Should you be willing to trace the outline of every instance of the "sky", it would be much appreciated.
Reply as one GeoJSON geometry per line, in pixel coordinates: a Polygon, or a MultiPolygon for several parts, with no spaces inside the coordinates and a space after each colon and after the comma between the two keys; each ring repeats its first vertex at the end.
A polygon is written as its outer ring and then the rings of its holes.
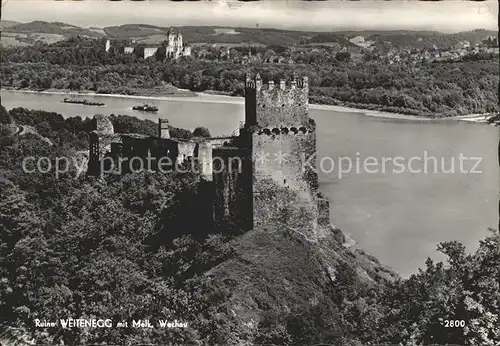
{"type": "Polygon", "coordinates": [[[371,0],[357,1],[332,0],[328,1],[270,0],[242,3],[235,0],[212,0],[196,2],[173,2],[166,0],[148,0],[139,2],[125,1],[91,0],[77,1],[65,0],[61,1],[47,0],[2,0],[2,19],[24,22],[39,20],[51,22],[56,21],[86,27],[92,26],[101,27],[125,24],[151,24],[165,27],[191,25],[201,26],[208,25],[250,27],[267,27],[283,29],[323,31],[346,30],[387,30],[394,29],[417,30],[429,30],[445,32],[456,32],[480,28],[498,30],[498,1],[477,2],[454,0],[435,2],[408,0],[384,1],[375,1],[371,0]]]}

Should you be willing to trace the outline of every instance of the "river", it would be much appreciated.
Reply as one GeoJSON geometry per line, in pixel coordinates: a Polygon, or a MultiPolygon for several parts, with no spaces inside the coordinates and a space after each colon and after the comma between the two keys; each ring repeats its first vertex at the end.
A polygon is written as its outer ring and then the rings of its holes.
{"type": "MultiPolygon", "coordinates": [[[[357,246],[372,254],[404,276],[411,274],[424,265],[426,258],[443,259],[435,250],[440,241],[459,240],[471,251],[477,249],[478,241],[488,234],[487,227],[497,228],[498,214],[499,169],[497,159],[498,129],[488,125],[463,123],[452,120],[415,120],[374,117],[355,112],[345,112],[311,107],[310,116],[316,120],[318,161],[323,158],[323,173],[320,169],[320,189],[329,198],[331,205],[331,221],[357,242],[357,246]],[[342,169],[348,170],[348,159],[356,167],[356,158],[361,164],[361,169],[355,169],[340,176],[338,164],[343,157],[342,169]],[[363,169],[363,160],[379,163],[363,169]],[[396,166],[396,159],[406,164],[403,173],[401,166],[396,166]],[[468,158],[460,168],[460,155],[468,158]],[[455,172],[449,172],[453,160],[455,172]],[[388,162],[383,170],[382,159],[388,162]],[[337,165],[332,170],[331,162],[337,165]]],[[[107,103],[103,108],[61,103],[63,95],[2,91],[2,102],[7,109],[22,107],[52,111],[68,116],[91,116],[95,114],[127,114],[156,121],[159,116],[168,118],[173,126],[192,129],[198,126],[207,126],[213,135],[231,134],[245,118],[242,100],[218,96],[203,96],[192,98],[173,98],[158,100],[101,96],[85,96],[85,98],[107,103]],[[160,111],[156,114],[134,112],[130,108],[144,101],[157,106],[160,111]]]]}

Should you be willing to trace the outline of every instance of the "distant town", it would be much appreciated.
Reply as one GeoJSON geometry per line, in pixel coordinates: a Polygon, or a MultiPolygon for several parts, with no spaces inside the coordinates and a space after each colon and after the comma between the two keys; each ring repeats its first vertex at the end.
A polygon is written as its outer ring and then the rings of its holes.
{"type": "Polygon", "coordinates": [[[361,1],[255,1],[245,6],[238,0],[184,1],[10,1],[2,15],[19,20],[44,19],[31,22],[1,21],[0,49],[0,345],[188,344],[193,345],[500,345],[500,235],[497,229],[498,169],[497,154],[499,116],[499,50],[495,2],[482,2],[481,12],[460,1],[421,2],[361,1]],[[44,20],[64,20],[81,26],[44,20]],[[463,31],[444,33],[434,29],[463,31]]]}
{"type": "Polygon", "coordinates": [[[400,49],[393,47],[390,41],[384,42],[384,47],[374,46],[372,41],[365,41],[364,36],[356,36],[348,40],[352,45],[330,44],[310,44],[288,47],[280,51],[261,46],[235,47],[231,48],[220,44],[196,47],[193,51],[193,56],[199,59],[214,60],[228,60],[244,64],[250,62],[257,62],[285,64],[326,63],[341,60],[348,60],[352,62],[360,62],[377,61],[390,64],[407,62],[414,63],[427,63],[465,60],[480,54],[499,54],[498,37],[489,35],[479,42],[459,41],[448,48],[439,48],[435,46],[431,49],[400,49]]]}
{"type": "Polygon", "coordinates": [[[144,59],[153,58],[158,60],[175,59],[187,56],[192,56],[198,59],[217,61],[229,61],[243,64],[251,62],[274,63],[283,64],[326,63],[336,60],[346,60],[354,62],[362,62],[377,61],[389,64],[410,62],[414,64],[421,63],[455,61],[466,60],[480,54],[499,54],[498,36],[487,36],[483,39],[472,42],[465,40],[459,41],[447,48],[438,48],[435,44],[431,49],[425,48],[400,49],[393,47],[391,41],[385,41],[383,46],[375,45],[373,41],[365,41],[364,37],[359,35],[345,40],[351,44],[307,44],[276,49],[260,45],[241,45],[234,47],[222,44],[205,44],[192,47],[184,42],[181,30],[169,28],[168,39],[156,44],[144,44],[133,40],[125,41],[105,39],[105,51],[117,54],[133,54],[144,59]]]}
{"type": "Polygon", "coordinates": [[[157,96],[173,95],[182,96],[195,96],[198,91],[233,96],[244,96],[243,80],[246,73],[260,73],[265,81],[278,80],[296,74],[309,77],[309,103],[333,105],[428,117],[450,117],[460,115],[479,115],[490,116],[498,113],[498,31],[479,29],[449,34],[432,31],[347,31],[321,32],[252,28],[205,27],[201,26],[162,27],[145,24],[131,24],[98,28],[93,27],[85,28],[58,22],[49,23],[40,21],[24,23],[2,21],[2,87],[6,89],[43,91],[60,90],[106,94],[157,96]]]}

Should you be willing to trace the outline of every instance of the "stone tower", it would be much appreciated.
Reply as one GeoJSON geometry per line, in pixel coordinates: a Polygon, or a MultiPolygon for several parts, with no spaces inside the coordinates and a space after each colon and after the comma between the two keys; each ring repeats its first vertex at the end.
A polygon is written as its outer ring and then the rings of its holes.
{"type": "Polygon", "coordinates": [[[170,27],[167,35],[168,37],[168,44],[173,47],[175,45],[176,37],[173,29],[171,28],[170,27]]]}
{"type": "Polygon", "coordinates": [[[158,137],[161,138],[168,139],[170,138],[169,127],[169,123],[167,119],[161,119],[161,117],[158,121],[158,137]]]}
{"type": "Polygon", "coordinates": [[[267,193],[265,181],[271,179],[280,186],[290,188],[306,199],[313,202],[316,198],[318,183],[317,175],[311,167],[315,167],[316,137],[314,121],[308,117],[308,95],[309,89],[307,76],[300,79],[293,78],[289,82],[281,80],[276,84],[271,80],[265,85],[258,73],[253,79],[248,74],[245,83],[245,126],[242,130],[242,138],[252,157],[252,169],[253,226],[257,226],[261,218],[256,211],[260,195],[267,193]]]}
{"type": "Polygon", "coordinates": [[[182,35],[180,31],[178,31],[177,36],[177,45],[178,49],[182,49],[183,45],[183,39],[182,35]]]}
{"type": "Polygon", "coordinates": [[[100,176],[101,160],[104,156],[106,152],[110,150],[112,141],[116,138],[113,125],[110,119],[106,116],[97,114],[92,118],[92,126],[93,130],[90,134],[89,141],[90,148],[89,149],[88,174],[94,176],[100,176]]]}

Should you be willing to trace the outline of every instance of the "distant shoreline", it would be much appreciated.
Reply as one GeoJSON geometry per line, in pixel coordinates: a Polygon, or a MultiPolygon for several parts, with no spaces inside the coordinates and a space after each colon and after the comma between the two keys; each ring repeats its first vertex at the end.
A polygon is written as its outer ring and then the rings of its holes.
{"type": "MultiPolygon", "coordinates": [[[[178,94],[174,93],[171,95],[159,96],[112,94],[103,94],[87,91],[76,92],[62,89],[62,90],[39,91],[33,90],[23,90],[2,88],[1,91],[8,91],[26,93],[58,95],[90,96],[124,98],[148,100],[165,100],[195,102],[220,103],[244,104],[244,97],[216,94],[201,92],[194,93],[194,95],[182,94],[182,92],[192,92],[188,90],[180,89],[178,94]]],[[[472,114],[441,118],[438,117],[434,118],[382,111],[359,108],[334,105],[310,104],[310,109],[350,113],[355,113],[368,116],[381,118],[418,121],[443,121],[450,120],[467,122],[472,123],[487,123],[489,114],[472,114]]]]}

